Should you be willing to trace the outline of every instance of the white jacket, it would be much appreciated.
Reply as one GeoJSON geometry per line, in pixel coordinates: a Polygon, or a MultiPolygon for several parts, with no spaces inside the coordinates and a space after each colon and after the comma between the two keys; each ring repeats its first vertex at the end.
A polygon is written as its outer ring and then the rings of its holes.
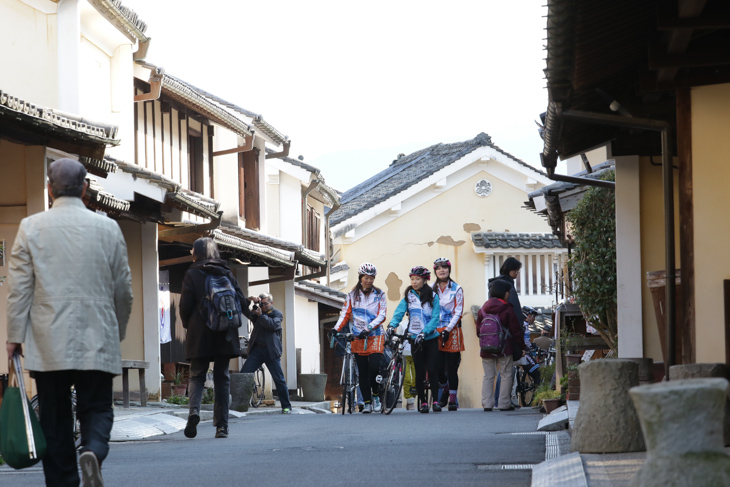
{"type": "Polygon", "coordinates": [[[131,278],[125,241],[117,222],[88,210],[79,197],[61,197],[54,200],[51,210],[22,219],[9,261],[9,293],[7,310],[8,342],[24,343],[25,368],[32,371],[81,370],[97,370],[115,374],[122,373],[120,343],[124,338],[132,304],[131,278]]]}

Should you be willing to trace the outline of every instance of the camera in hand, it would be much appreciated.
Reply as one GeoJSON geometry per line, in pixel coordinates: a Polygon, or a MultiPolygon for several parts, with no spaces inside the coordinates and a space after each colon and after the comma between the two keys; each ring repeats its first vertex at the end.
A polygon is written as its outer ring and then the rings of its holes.
{"type": "Polygon", "coordinates": [[[254,304],[252,308],[252,311],[255,311],[259,309],[259,305],[258,304],[254,304]]]}

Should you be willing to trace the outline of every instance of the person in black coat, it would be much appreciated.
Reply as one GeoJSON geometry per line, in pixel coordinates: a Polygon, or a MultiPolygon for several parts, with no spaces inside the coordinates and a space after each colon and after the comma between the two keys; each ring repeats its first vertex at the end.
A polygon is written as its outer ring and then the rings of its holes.
{"type": "Polygon", "coordinates": [[[239,357],[241,352],[237,329],[230,329],[226,332],[214,332],[206,324],[207,319],[201,307],[205,293],[206,278],[211,275],[228,277],[235,289],[241,311],[247,318],[250,313],[248,309],[250,302],[243,294],[236,279],[228,267],[226,262],[220,258],[216,243],[211,238],[199,238],[193,245],[193,263],[185,274],[180,301],[180,314],[183,326],[187,330],[186,343],[186,357],[190,362],[190,378],[188,387],[189,403],[189,413],[188,420],[184,433],[187,438],[194,438],[197,433],[197,425],[200,420],[199,412],[207,373],[210,362],[214,363],[213,369],[215,398],[214,405],[214,425],[216,429],[216,438],[226,438],[228,434],[229,399],[230,389],[229,363],[231,359],[239,357]]]}
{"type": "Polygon", "coordinates": [[[291,414],[291,405],[285,377],[281,365],[280,358],[282,354],[282,326],[283,316],[281,312],[273,307],[273,296],[267,293],[263,293],[256,297],[249,298],[258,304],[251,311],[249,318],[253,323],[254,327],[249,340],[248,357],[241,370],[242,373],[252,373],[265,364],[271,375],[276,387],[283,414],[291,414]]]}
{"type": "MultiPolygon", "coordinates": [[[[496,277],[489,279],[488,284],[488,290],[491,290],[493,283],[497,280],[506,281],[510,286],[510,290],[508,299],[508,303],[513,307],[518,323],[523,324],[525,319],[516,289],[514,284],[523,264],[517,259],[513,257],[507,257],[500,268],[500,275],[496,277]]],[[[501,375],[497,375],[495,398],[495,407],[497,407],[497,399],[499,396],[501,384],[501,375]]],[[[512,359],[517,360],[520,358],[515,355],[512,359]]]]}

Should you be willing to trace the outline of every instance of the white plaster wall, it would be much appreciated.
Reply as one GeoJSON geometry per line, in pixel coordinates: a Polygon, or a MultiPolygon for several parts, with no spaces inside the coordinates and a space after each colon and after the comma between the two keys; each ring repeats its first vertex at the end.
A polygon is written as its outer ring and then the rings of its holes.
{"type": "Polygon", "coordinates": [[[279,172],[279,204],[280,212],[279,228],[280,238],[291,242],[298,243],[302,243],[302,218],[301,181],[285,173],[279,172]]]}
{"type": "Polygon", "coordinates": [[[295,296],[295,303],[297,330],[295,341],[296,348],[301,349],[301,373],[320,373],[320,367],[319,317],[318,308],[318,304],[300,296],[295,296]]]}
{"type": "Polygon", "coordinates": [[[77,113],[93,121],[111,123],[111,58],[87,39],[82,36],[79,51],[79,67],[82,74],[79,78],[79,108],[77,113]]]}
{"type": "Polygon", "coordinates": [[[268,164],[266,166],[266,193],[264,202],[267,209],[267,227],[271,236],[280,237],[281,216],[282,212],[280,208],[280,172],[275,168],[268,164]]]}
{"type": "Polygon", "coordinates": [[[57,72],[58,66],[57,60],[56,15],[43,13],[17,0],[0,0],[0,46],[2,46],[2,64],[0,68],[0,85],[2,90],[26,100],[42,106],[54,107],[58,106],[57,72]]]}
{"type": "MultiPolygon", "coordinates": [[[[220,210],[223,210],[223,219],[234,224],[238,223],[239,206],[238,169],[238,153],[222,155],[213,157],[214,171],[214,189],[215,199],[221,203],[220,210]]],[[[234,133],[220,126],[216,125],[213,140],[213,152],[228,150],[237,147],[238,141],[238,136],[234,133]]]]}

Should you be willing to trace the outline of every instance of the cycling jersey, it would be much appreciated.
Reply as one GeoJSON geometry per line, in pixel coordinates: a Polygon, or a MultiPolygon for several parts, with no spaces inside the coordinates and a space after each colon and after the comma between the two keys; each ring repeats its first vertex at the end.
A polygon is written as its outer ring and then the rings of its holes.
{"type": "Polygon", "coordinates": [[[459,352],[464,351],[464,342],[461,327],[461,321],[463,310],[464,297],[462,288],[457,284],[450,280],[446,288],[442,290],[439,282],[435,286],[435,292],[439,298],[440,310],[439,324],[437,330],[439,333],[445,330],[449,331],[449,338],[446,344],[439,342],[439,350],[449,352],[459,352]]]}
{"type": "Polygon", "coordinates": [[[440,314],[440,307],[438,295],[434,294],[433,302],[421,303],[420,297],[416,291],[410,290],[406,298],[403,298],[396,309],[389,326],[396,328],[403,319],[407,310],[409,317],[409,332],[413,338],[423,331],[426,341],[438,337],[437,327],[440,314]]]}
{"type": "Polygon", "coordinates": [[[382,353],[384,344],[383,337],[383,330],[380,325],[384,322],[386,315],[386,297],[384,292],[373,287],[370,292],[366,294],[360,290],[354,290],[347,294],[346,299],[341,311],[339,319],[334,328],[338,332],[344,328],[345,324],[349,324],[351,333],[358,335],[364,330],[370,329],[367,339],[357,339],[352,342],[352,352],[361,355],[368,355],[372,353],[382,353]]]}

